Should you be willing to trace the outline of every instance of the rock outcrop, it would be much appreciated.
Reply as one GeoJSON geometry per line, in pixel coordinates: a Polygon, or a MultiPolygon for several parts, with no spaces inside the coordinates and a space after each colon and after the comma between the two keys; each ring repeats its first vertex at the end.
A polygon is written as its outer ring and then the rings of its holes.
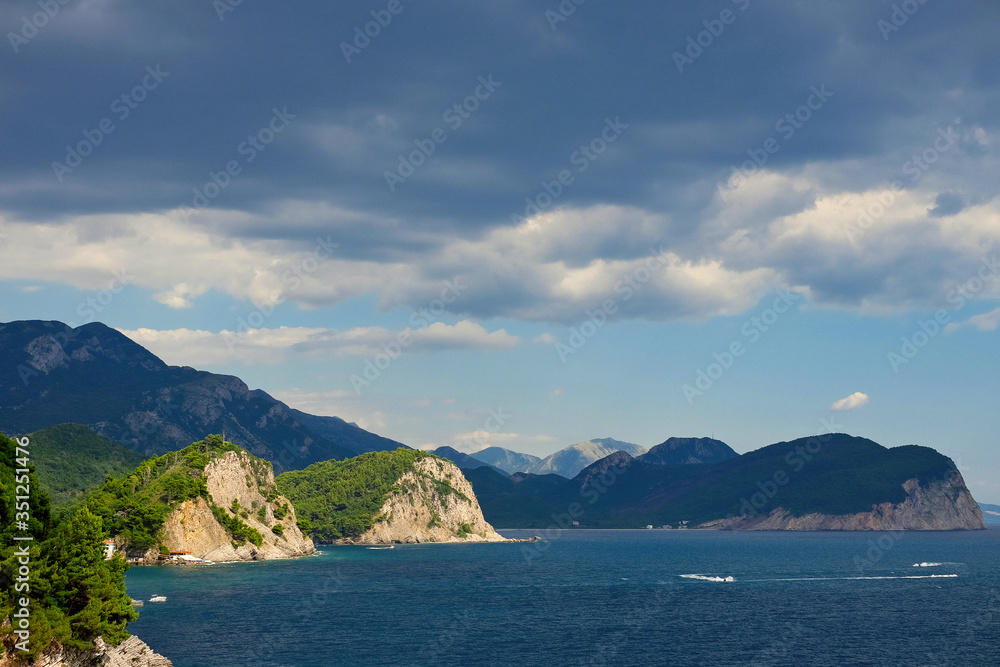
{"type": "Polygon", "coordinates": [[[81,651],[77,649],[62,646],[55,642],[32,662],[5,646],[5,653],[0,659],[0,667],[173,667],[173,663],[168,659],[154,652],[140,639],[133,635],[116,647],[107,646],[100,637],[95,640],[95,648],[90,651],[81,651]]]}
{"type": "Polygon", "coordinates": [[[170,551],[189,551],[194,557],[217,562],[276,559],[303,556],[316,552],[312,540],[303,536],[298,527],[294,509],[289,501],[277,493],[272,467],[268,462],[251,457],[246,451],[229,451],[205,465],[206,485],[212,502],[231,516],[238,516],[241,521],[264,536],[260,546],[248,542],[234,547],[230,533],[219,523],[205,499],[200,497],[185,501],[176,507],[167,518],[163,527],[164,544],[170,551]]]}
{"type": "Polygon", "coordinates": [[[398,481],[399,490],[388,497],[382,507],[375,523],[370,529],[358,537],[340,540],[339,544],[369,544],[373,545],[399,543],[447,542],[507,542],[484,518],[470,483],[453,463],[436,458],[426,458],[415,462],[413,471],[405,473],[398,481]]]}
{"type": "Polygon", "coordinates": [[[808,531],[831,530],[972,530],[985,529],[982,511],[972,496],[960,473],[956,469],[947,480],[938,480],[922,486],[915,477],[902,484],[907,496],[905,500],[896,504],[886,502],[874,506],[870,512],[840,515],[810,514],[794,516],[783,508],[779,507],[766,514],[751,516],[746,515],[707,522],[697,527],[702,528],[741,530],[795,530],[808,531]]]}

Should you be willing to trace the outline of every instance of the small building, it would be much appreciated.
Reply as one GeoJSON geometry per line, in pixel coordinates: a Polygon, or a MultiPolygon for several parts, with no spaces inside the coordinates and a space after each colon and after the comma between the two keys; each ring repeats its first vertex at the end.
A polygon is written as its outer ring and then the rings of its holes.
{"type": "Polygon", "coordinates": [[[103,540],[104,548],[104,560],[110,560],[115,552],[115,547],[114,542],[110,539],[103,540]]]}

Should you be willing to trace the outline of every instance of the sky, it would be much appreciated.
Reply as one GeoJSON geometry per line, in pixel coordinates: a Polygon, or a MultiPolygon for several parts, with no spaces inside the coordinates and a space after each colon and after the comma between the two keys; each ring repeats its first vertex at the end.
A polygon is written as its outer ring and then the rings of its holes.
{"type": "Polygon", "coordinates": [[[0,4],[0,271],[0,321],[39,319],[113,326],[172,364],[231,374],[306,412],[337,416],[415,447],[450,445],[467,452],[493,445],[542,456],[584,439],[610,437],[650,447],[672,436],[715,436],[740,451],[828,431],[847,432],[890,446],[925,444],[953,457],[979,501],[1000,503],[1000,363],[999,49],[1000,4],[985,0],[960,3],[724,0],[679,2],[385,0],[345,2],[21,0],[0,4]]]}

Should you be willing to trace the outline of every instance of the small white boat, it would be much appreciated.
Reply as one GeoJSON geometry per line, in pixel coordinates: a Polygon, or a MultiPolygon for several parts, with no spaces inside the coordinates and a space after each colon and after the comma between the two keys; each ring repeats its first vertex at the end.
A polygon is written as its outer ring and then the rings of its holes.
{"type": "Polygon", "coordinates": [[[165,602],[167,599],[167,597],[162,595],[155,594],[150,598],[149,602],[165,602]]]}
{"type": "Polygon", "coordinates": [[[385,546],[371,546],[367,547],[367,549],[372,550],[378,550],[393,549],[395,545],[389,545],[385,546]]]}

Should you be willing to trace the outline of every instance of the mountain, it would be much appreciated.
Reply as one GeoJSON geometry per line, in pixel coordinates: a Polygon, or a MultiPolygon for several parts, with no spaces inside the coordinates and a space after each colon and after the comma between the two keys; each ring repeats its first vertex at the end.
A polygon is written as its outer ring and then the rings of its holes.
{"type": "Polygon", "coordinates": [[[262,391],[251,391],[240,378],[165,364],[153,354],[115,330],[96,322],[73,328],[56,321],[19,321],[0,325],[0,431],[12,434],[26,433],[69,422],[83,424],[103,436],[149,457],[183,448],[208,433],[224,433],[226,439],[271,462],[278,471],[301,468],[318,461],[348,458],[372,449],[396,450],[401,444],[368,432],[335,417],[318,417],[295,410],[262,391]]]}
{"type": "Polygon", "coordinates": [[[878,529],[982,529],[983,517],[952,460],[927,447],[907,446],[888,449],[869,440],[844,434],[832,434],[774,444],[724,461],[694,465],[650,463],[622,452],[590,465],[569,481],[552,476],[514,475],[506,480],[485,468],[467,471],[487,520],[505,527],[540,528],[578,524],[589,528],[633,528],[647,525],[742,529],[855,530],[878,529]]]}
{"type": "Polygon", "coordinates": [[[278,492],[270,462],[256,457],[218,435],[212,435],[181,450],[146,460],[125,477],[109,479],[88,498],[85,508],[101,518],[117,548],[144,562],[154,562],[160,552],[187,551],[194,557],[214,561],[260,560],[307,555],[315,551],[313,543],[301,534],[294,509],[278,492]]]}
{"type": "Polygon", "coordinates": [[[572,478],[588,465],[618,451],[624,451],[634,456],[643,454],[648,450],[641,446],[609,438],[603,438],[580,442],[569,446],[546,457],[536,466],[528,472],[536,474],[557,474],[563,477],[572,478]]]}
{"type": "Polygon", "coordinates": [[[491,447],[472,454],[472,457],[488,463],[510,473],[523,472],[538,475],[555,474],[568,479],[573,477],[588,465],[617,451],[625,451],[632,455],[640,455],[647,451],[644,447],[610,438],[603,438],[580,442],[558,451],[542,459],[496,447],[491,447]]]}
{"type": "Polygon", "coordinates": [[[507,472],[499,468],[486,463],[465,453],[460,452],[449,446],[443,446],[431,451],[434,455],[452,462],[456,464],[461,470],[472,469],[485,466],[491,468],[505,477],[509,476],[507,472]]]}
{"type": "MultiPolygon", "coordinates": [[[[367,431],[338,417],[332,416],[318,416],[309,414],[296,409],[288,408],[288,412],[292,418],[321,437],[348,449],[355,455],[375,451],[393,451],[401,447],[409,448],[404,444],[367,431]]],[[[277,403],[280,402],[271,397],[261,390],[255,390],[254,393],[277,403]]]]}
{"type": "Polygon", "coordinates": [[[54,508],[65,506],[81,498],[86,490],[100,485],[109,476],[119,476],[129,473],[144,460],[144,456],[108,439],[97,435],[87,427],[79,424],[63,424],[29,434],[32,456],[40,484],[49,494],[54,508]]]}
{"type": "Polygon", "coordinates": [[[473,458],[491,465],[509,474],[528,471],[541,462],[541,457],[521,453],[495,446],[491,446],[469,455],[473,458]]]}
{"type": "Polygon", "coordinates": [[[995,505],[980,503],[979,504],[984,516],[984,522],[987,524],[1000,524],[1000,505],[995,505]]]}
{"type": "Polygon", "coordinates": [[[672,437],[662,443],[655,446],[637,458],[643,462],[662,465],[713,463],[740,456],[724,442],[710,438],[682,438],[672,437]]]}
{"type": "MultiPolygon", "coordinates": [[[[314,537],[321,542],[347,544],[376,544],[442,542],[506,542],[485,520],[471,485],[454,464],[422,450],[399,449],[393,452],[373,452],[343,461],[327,461],[314,464],[303,470],[285,472],[276,479],[279,491],[288,497],[314,537]]],[[[501,476],[487,466],[481,466],[484,471],[501,476]]]]}

